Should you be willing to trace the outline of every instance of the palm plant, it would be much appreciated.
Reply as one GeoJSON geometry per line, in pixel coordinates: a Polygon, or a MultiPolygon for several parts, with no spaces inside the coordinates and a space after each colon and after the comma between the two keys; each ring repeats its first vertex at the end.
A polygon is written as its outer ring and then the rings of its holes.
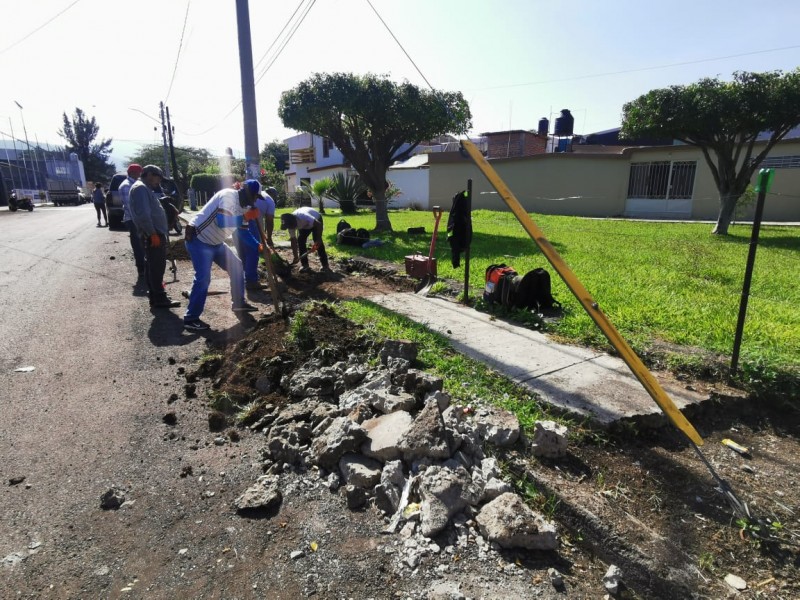
{"type": "Polygon", "coordinates": [[[330,179],[331,184],[326,194],[328,198],[339,204],[343,214],[354,214],[356,211],[356,200],[362,196],[366,191],[366,187],[358,176],[354,176],[347,173],[337,172],[330,179]]]}
{"type": "Polygon", "coordinates": [[[311,197],[312,201],[316,200],[318,204],[319,212],[324,215],[324,199],[327,195],[332,183],[330,178],[323,178],[310,183],[303,182],[302,184],[303,191],[311,197]]]}

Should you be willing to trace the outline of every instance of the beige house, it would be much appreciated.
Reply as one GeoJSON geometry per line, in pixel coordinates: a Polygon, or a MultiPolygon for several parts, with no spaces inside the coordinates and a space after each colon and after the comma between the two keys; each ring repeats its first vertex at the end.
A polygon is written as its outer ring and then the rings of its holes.
{"type": "MultiPolygon", "coordinates": [[[[716,220],[719,208],[719,197],[713,178],[700,149],[686,145],[642,147],[584,146],[576,145],[573,152],[541,154],[511,158],[489,158],[490,163],[513,192],[526,211],[551,214],[599,217],[625,216],[629,217],[716,220]]],[[[473,209],[508,210],[504,203],[470,159],[454,151],[428,154],[428,207],[438,205],[448,207],[453,195],[466,187],[467,178],[473,179],[473,209]]],[[[800,222],[800,138],[778,143],[761,166],[776,168],[775,178],[766,200],[763,218],[767,221],[800,222]]],[[[748,218],[753,215],[745,213],[741,218],[748,218]]]]}

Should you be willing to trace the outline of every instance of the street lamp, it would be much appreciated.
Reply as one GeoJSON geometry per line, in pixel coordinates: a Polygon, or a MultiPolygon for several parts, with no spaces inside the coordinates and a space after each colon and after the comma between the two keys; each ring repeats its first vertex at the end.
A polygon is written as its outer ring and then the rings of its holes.
{"type": "MultiPolygon", "coordinates": [[[[30,152],[30,145],[29,145],[24,116],[23,108],[21,104],[14,99],[14,103],[19,107],[21,115],[27,150],[30,152]]],[[[35,153],[34,156],[33,169],[34,183],[38,194],[39,189],[39,185],[38,181],[37,170],[35,162],[35,153]]]]}

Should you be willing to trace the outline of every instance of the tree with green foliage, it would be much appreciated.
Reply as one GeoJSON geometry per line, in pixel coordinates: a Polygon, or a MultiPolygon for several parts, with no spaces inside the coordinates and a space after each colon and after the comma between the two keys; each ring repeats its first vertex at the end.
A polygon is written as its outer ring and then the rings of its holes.
{"type": "Polygon", "coordinates": [[[289,162],[289,150],[287,144],[278,140],[274,140],[266,144],[260,155],[262,165],[272,159],[274,165],[278,172],[282,173],[287,169],[289,162]]]}
{"type": "Polygon", "coordinates": [[[711,171],[719,193],[720,212],[712,233],[726,235],[738,201],[745,192],[755,171],[773,148],[790,130],[800,124],[800,68],[785,74],[780,71],[760,73],[735,72],[732,81],[721,81],[717,78],[706,78],[694,83],[653,90],[624,105],[621,138],[632,138],[650,136],[675,139],[700,148],[711,171]],[[767,133],[766,143],[757,150],[755,145],[760,133],[767,133]]]}
{"type": "Polygon", "coordinates": [[[471,127],[471,115],[468,104],[460,92],[426,91],[408,82],[400,84],[394,83],[385,76],[340,73],[326,74],[317,73],[294,88],[283,93],[280,101],[279,114],[284,126],[328,138],[339,149],[374,195],[376,210],[376,231],[391,230],[385,194],[387,169],[397,160],[408,155],[422,141],[447,133],[463,134],[471,127]]]}
{"type": "MultiPolygon", "coordinates": [[[[216,164],[216,159],[205,149],[192,147],[176,146],[174,148],[176,162],[178,167],[178,174],[174,173],[171,163],[169,170],[172,177],[177,183],[180,189],[184,192],[188,189],[193,175],[200,173],[204,173],[210,164],[216,164]]],[[[145,145],[134,155],[128,158],[129,163],[137,163],[141,165],[154,164],[164,167],[164,147],[160,144],[145,145]]]]}
{"type": "Polygon", "coordinates": [[[115,173],[115,166],[110,160],[112,139],[104,139],[95,144],[95,141],[99,133],[99,128],[94,117],[90,117],[81,109],[76,107],[75,111],[71,119],[63,112],[63,127],[57,134],[66,140],[66,148],[68,152],[76,154],[83,163],[86,180],[97,182],[108,182],[115,173]]]}

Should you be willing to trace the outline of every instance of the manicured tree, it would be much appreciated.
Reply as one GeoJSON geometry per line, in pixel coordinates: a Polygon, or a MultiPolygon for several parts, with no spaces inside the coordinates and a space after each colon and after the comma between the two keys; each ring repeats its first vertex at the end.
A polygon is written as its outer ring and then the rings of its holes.
{"type": "Polygon", "coordinates": [[[773,147],[793,128],[800,124],[800,68],[785,74],[780,71],[761,73],[736,72],[730,82],[708,77],[692,84],[653,90],[624,105],[621,137],[632,138],[649,136],[672,138],[700,148],[711,171],[719,193],[720,211],[712,233],[726,235],[738,201],[746,189],[754,173],[773,147]],[[755,143],[761,132],[768,132],[767,142],[754,157],[755,143]]]}
{"type": "Polygon", "coordinates": [[[471,115],[468,104],[460,92],[427,91],[407,82],[399,84],[392,82],[386,76],[339,73],[325,74],[318,73],[282,94],[279,109],[279,115],[284,125],[299,131],[308,132],[327,138],[336,146],[374,195],[376,207],[376,230],[391,230],[385,195],[387,169],[397,160],[407,155],[422,141],[447,133],[462,134],[471,127],[471,115]]]}

